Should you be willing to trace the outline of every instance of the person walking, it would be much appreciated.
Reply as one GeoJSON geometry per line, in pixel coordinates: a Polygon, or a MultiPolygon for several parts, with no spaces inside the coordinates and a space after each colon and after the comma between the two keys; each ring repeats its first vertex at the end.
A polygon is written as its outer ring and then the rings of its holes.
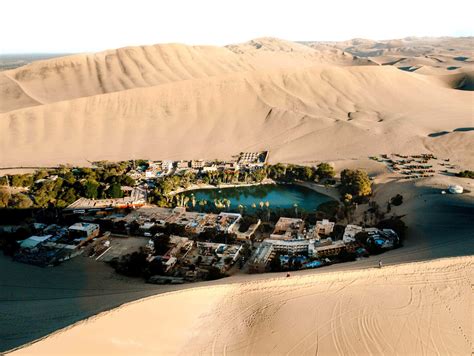
{"type": "Polygon", "coordinates": [[[379,268],[382,268],[383,265],[381,260],[379,260],[378,263],[379,268]]]}

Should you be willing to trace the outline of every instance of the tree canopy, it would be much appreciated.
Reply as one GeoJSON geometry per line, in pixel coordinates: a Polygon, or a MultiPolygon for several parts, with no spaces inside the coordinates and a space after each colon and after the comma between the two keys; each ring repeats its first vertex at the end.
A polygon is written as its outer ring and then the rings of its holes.
{"type": "Polygon", "coordinates": [[[361,197],[370,196],[372,193],[371,182],[366,172],[360,170],[356,170],[344,169],[341,173],[341,192],[343,195],[348,194],[355,196],[361,197]]]}

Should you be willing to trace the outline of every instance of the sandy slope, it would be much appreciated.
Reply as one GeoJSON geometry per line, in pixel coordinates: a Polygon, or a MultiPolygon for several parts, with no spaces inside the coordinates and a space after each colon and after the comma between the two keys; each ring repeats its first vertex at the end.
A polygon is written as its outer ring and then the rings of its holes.
{"type": "MultiPolygon", "coordinates": [[[[0,167],[51,165],[62,163],[85,164],[88,160],[144,158],[225,158],[243,150],[271,149],[271,161],[301,162],[318,159],[362,158],[369,154],[398,151],[408,153],[466,150],[466,145],[473,145],[472,132],[464,135],[462,140],[440,140],[434,144],[425,140],[430,133],[473,126],[474,102],[472,91],[451,89],[455,88],[472,89],[471,55],[468,48],[469,39],[435,42],[415,40],[404,40],[381,43],[359,40],[346,44],[304,44],[263,37],[243,44],[224,47],[189,46],[174,44],[124,48],[93,54],[83,54],[35,62],[23,67],[0,73],[0,167]],[[365,47],[384,48],[380,57],[356,57],[365,47]],[[390,58],[386,53],[397,49],[405,56],[403,61],[387,65],[390,58]],[[454,60],[463,68],[440,75],[441,68],[451,65],[454,60]],[[414,72],[398,70],[396,66],[413,65],[414,72]],[[460,46],[454,52],[449,46],[460,46]]],[[[472,159],[458,163],[472,167],[472,159]]]]}
{"type": "Polygon", "coordinates": [[[473,350],[472,329],[472,313],[467,313],[472,307],[472,291],[471,287],[474,263],[473,256],[389,267],[348,272],[275,278],[269,280],[186,290],[150,298],[130,304],[82,323],[14,353],[16,355],[97,354],[217,354],[236,355],[253,354],[320,355],[339,354],[444,354],[468,355],[473,350]]]}
{"type": "Polygon", "coordinates": [[[92,54],[81,54],[35,62],[16,69],[0,73],[0,87],[2,98],[0,105],[0,112],[6,112],[11,110],[35,105],[60,101],[136,88],[154,86],[172,82],[217,76],[229,73],[284,67],[298,67],[324,63],[351,64],[365,64],[371,61],[354,61],[352,55],[343,53],[339,50],[318,50],[299,44],[280,40],[264,38],[239,45],[225,47],[203,46],[188,46],[180,44],[164,44],[149,46],[129,47],[92,54]],[[32,100],[27,101],[25,96],[32,100]]]}
{"type": "MultiPolygon", "coordinates": [[[[143,158],[226,158],[243,150],[271,149],[271,161],[299,162],[314,159],[332,159],[361,157],[382,152],[416,152],[427,151],[424,140],[429,133],[472,126],[473,113],[472,92],[444,88],[416,74],[401,71],[391,67],[360,66],[352,67],[324,66],[319,65],[300,69],[283,69],[229,74],[216,77],[183,81],[58,102],[14,111],[0,115],[0,129],[2,136],[0,143],[0,166],[15,166],[48,165],[56,163],[84,163],[88,160],[143,158]]],[[[473,142],[473,136],[472,132],[465,134],[465,143],[473,142]]]]}

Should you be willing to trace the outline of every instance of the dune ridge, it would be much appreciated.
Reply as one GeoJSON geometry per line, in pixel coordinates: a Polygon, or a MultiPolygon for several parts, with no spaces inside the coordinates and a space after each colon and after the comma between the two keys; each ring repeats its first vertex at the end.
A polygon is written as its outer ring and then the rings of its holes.
{"type": "MultiPolygon", "coordinates": [[[[92,54],[83,54],[44,60],[0,73],[0,131],[0,167],[47,166],[58,164],[86,164],[90,161],[141,158],[159,159],[226,158],[243,150],[271,150],[270,161],[302,162],[362,157],[383,152],[419,153],[423,152],[466,151],[463,147],[447,147],[453,140],[440,141],[440,145],[430,144],[431,133],[472,126],[473,112],[472,77],[469,53],[463,50],[452,53],[452,61],[464,63],[465,67],[439,75],[441,67],[430,67],[435,58],[431,44],[427,66],[413,70],[399,70],[400,61],[395,60],[391,66],[379,58],[358,56],[342,45],[322,43],[297,43],[271,38],[259,38],[246,43],[221,47],[172,44],[124,48],[92,54]]],[[[384,44],[354,39],[350,46],[404,48],[406,40],[384,44]]],[[[474,142],[473,133],[463,135],[462,146],[474,142]]],[[[461,163],[469,168],[474,166],[473,157],[464,157],[461,163]]],[[[415,67],[418,56],[404,58],[415,67]]]]}
{"type": "Polygon", "coordinates": [[[10,354],[13,355],[34,354],[38,355],[107,353],[120,354],[236,354],[273,354],[302,355],[318,353],[384,354],[415,353],[467,354],[472,351],[472,316],[465,312],[472,303],[470,291],[474,269],[474,258],[469,256],[406,264],[376,269],[304,275],[288,278],[280,277],[248,282],[188,289],[139,300],[75,325],[10,354]],[[155,320],[168,320],[161,324],[155,320]],[[128,328],[118,328],[125,323],[128,328]],[[180,313],[173,312],[178,306],[180,313]]]}
{"type": "Polygon", "coordinates": [[[416,74],[400,71],[395,68],[366,66],[344,67],[319,65],[298,69],[281,69],[238,73],[176,82],[150,87],[132,89],[16,110],[0,115],[0,131],[7,133],[0,143],[0,166],[65,163],[84,163],[88,160],[143,158],[226,158],[242,150],[269,149],[273,151],[271,160],[300,161],[317,157],[321,159],[334,159],[372,154],[387,150],[414,151],[426,150],[422,140],[430,133],[470,125],[472,118],[469,103],[472,93],[451,90],[425,80],[416,74]],[[348,138],[335,142],[334,137],[348,138]]]}

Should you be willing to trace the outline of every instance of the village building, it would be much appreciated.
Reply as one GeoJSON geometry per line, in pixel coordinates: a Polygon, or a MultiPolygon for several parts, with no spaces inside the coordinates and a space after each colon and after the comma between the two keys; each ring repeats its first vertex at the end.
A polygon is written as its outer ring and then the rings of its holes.
{"type": "Polygon", "coordinates": [[[345,243],[354,242],[355,240],[355,235],[358,233],[363,231],[363,229],[362,227],[357,225],[353,225],[349,224],[350,225],[347,225],[344,231],[343,238],[343,242],[345,243]]]}
{"type": "Polygon", "coordinates": [[[264,242],[260,244],[255,253],[249,262],[248,266],[249,270],[249,273],[263,273],[267,271],[269,262],[274,254],[273,245],[270,243],[264,242]]]}
{"type": "Polygon", "coordinates": [[[188,161],[180,161],[176,162],[176,168],[179,169],[188,169],[190,166],[190,162],[188,161]]]}
{"type": "Polygon", "coordinates": [[[334,222],[330,222],[328,219],[324,219],[321,221],[317,221],[316,224],[315,231],[318,235],[320,234],[324,235],[328,235],[332,233],[334,228],[335,224],[334,222]]]}
{"type": "Polygon", "coordinates": [[[268,152],[264,151],[262,152],[241,152],[240,154],[237,162],[241,165],[252,167],[253,166],[262,166],[266,163],[268,156],[268,152]]]}
{"type": "Polygon", "coordinates": [[[196,169],[201,169],[205,166],[206,162],[203,160],[192,160],[191,163],[191,168],[196,169]]]}
{"type": "Polygon", "coordinates": [[[313,240],[300,239],[292,240],[280,240],[266,239],[264,243],[272,244],[274,252],[279,252],[287,255],[291,255],[308,254],[311,245],[315,245],[313,240]]]}
{"type": "Polygon", "coordinates": [[[318,258],[322,258],[335,256],[337,255],[347,248],[346,244],[342,241],[337,241],[333,243],[332,240],[330,244],[329,244],[317,246],[314,248],[314,253],[318,258]]]}
{"type": "Polygon", "coordinates": [[[71,238],[84,239],[88,239],[96,237],[99,235],[100,228],[98,224],[94,224],[90,223],[80,222],[81,223],[76,223],[72,225],[68,228],[69,233],[71,238]]]}
{"type": "Polygon", "coordinates": [[[295,239],[304,238],[303,234],[304,226],[304,221],[301,219],[282,217],[281,216],[277,223],[273,232],[270,236],[271,239],[280,240],[290,240],[295,239]]]}
{"type": "Polygon", "coordinates": [[[46,235],[44,236],[32,236],[24,240],[20,243],[20,248],[23,249],[30,249],[34,248],[43,242],[47,241],[48,240],[53,236],[51,235],[46,235]]]}

